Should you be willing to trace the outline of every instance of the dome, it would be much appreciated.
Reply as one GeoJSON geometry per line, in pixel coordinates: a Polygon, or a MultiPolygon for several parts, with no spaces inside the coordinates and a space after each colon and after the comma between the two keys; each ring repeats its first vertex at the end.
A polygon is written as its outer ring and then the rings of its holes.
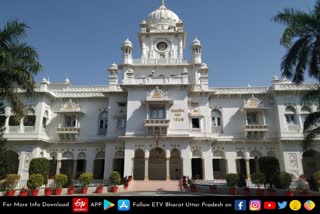
{"type": "Polygon", "coordinates": [[[114,62],[109,68],[108,70],[111,71],[117,71],[118,69],[118,67],[114,62]]]}
{"type": "Polygon", "coordinates": [[[199,40],[198,41],[197,36],[193,41],[193,46],[201,46],[201,44],[199,40]]]}
{"type": "Polygon", "coordinates": [[[146,20],[147,26],[150,28],[164,29],[168,29],[171,27],[175,27],[176,25],[176,23],[181,22],[181,21],[177,15],[172,11],[170,9],[166,8],[163,2],[162,2],[161,6],[157,9],[149,14],[146,20]]]}
{"type": "Polygon", "coordinates": [[[132,42],[127,38],[123,43],[123,47],[132,47],[132,42]]]}

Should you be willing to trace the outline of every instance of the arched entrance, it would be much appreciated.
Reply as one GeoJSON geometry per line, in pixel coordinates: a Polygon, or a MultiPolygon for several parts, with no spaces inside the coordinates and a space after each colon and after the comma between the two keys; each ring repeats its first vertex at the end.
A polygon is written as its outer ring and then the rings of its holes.
{"type": "Polygon", "coordinates": [[[165,151],[162,149],[158,147],[157,148],[153,148],[150,152],[149,161],[149,169],[148,167],[149,175],[149,179],[152,180],[166,180],[166,166],[165,151]]]}
{"type": "Polygon", "coordinates": [[[67,175],[69,177],[73,177],[74,160],[74,158],[73,153],[69,152],[64,152],[62,155],[61,166],[60,173],[63,174],[67,175]]]}
{"type": "Polygon", "coordinates": [[[262,156],[260,152],[256,150],[254,150],[250,152],[250,158],[249,162],[250,172],[250,176],[253,172],[254,173],[259,171],[259,164],[258,159],[262,156]]]}
{"type": "Polygon", "coordinates": [[[78,155],[78,156],[76,164],[76,175],[75,175],[77,179],[82,173],[86,172],[86,154],[84,152],[80,152],[78,155]]]}
{"type": "Polygon", "coordinates": [[[103,179],[104,173],[105,155],[104,151],[99,151],[96,155],[94,162],[94,174],[93,174],[95,179],[103,179]]]}
{"type": "Polygon", "coordinates": [[[192,154],[193,154],[192,159],[191,166],[192,164],[192,178],[197,179],[202,179],[203,177],[202,159],[201,151],[199,150],[194,150],[192,154]]]}
{"type": "Polygon", "coordinates": [[[49,163],[50,167],[49,172],[49,178],[52,179],[53,179],[54,176],[57,172],[57,154],[55,152],[51,152],[53,153],[50,153],[50,158],[49,163]]]}
{"type": "Polygon", "coordinates": [[[243,152],[239,151],[238,150],[236,160],[237,174],[242,175],[244,177],[246,177],[246,167],[245,156],[243,152]]]}
{"type": "Polygon", "coordinates": [[[302,159],[304,175],[305,175],[308,177],[309,177],[315,173],[315,172],[320,170],[320,153],[312,149],[310,150],[308,150],[303,153],[303,159],[302,159]]]}
{"type": "Polygon", "coordinates": [[[19,157],[18,153],[15,152],[11,150],[7,150],[5,153],[6,157],[7,157],[7,161],[8,167],[7,174],[12,174],[10,173],[16,174],[18,173],[19,161],[19,157]]]}
{"type": "Polygon", "coordinates": [[[219,150],[215,150],[213,153],[213,158],[212,162],[213,170],[213,175],[214,179],[222,179],[226,174],[226,166],[225,153],[223,151],[219,150]]]}
{"type": "Polygon", "coordinates": [[[118,171],[122,179],[124,175],[124,151],[120,150],[115,153],[115,155],[113,163],[113,169],[114,171],[118,171]]]}
{"type": "Polygon", "coordinates": [[[145,162],[145,158],[144,151],[140,149],[139,149],[135,151],[134,162],[134,169],[133,176],[134,180],[144,180],[145,174],[144,175],[145,162]]]}
{"type": "Polygon", "coordinates": [[[175,149],[174,148],[171,152],[170,159],[170,179],[173,180],[177,180],[181,179],[182,175],[182,163],[180,154],[179,150],[175,149]]]}

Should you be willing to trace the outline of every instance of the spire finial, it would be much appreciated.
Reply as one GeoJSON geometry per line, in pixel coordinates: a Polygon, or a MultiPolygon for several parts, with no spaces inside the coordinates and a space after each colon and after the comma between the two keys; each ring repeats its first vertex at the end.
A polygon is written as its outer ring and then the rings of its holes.
{"type": "Polygon", "coordinates": [[[165,1],[163,0],[161,0],[161,6],[165,6],[165,1]]]}

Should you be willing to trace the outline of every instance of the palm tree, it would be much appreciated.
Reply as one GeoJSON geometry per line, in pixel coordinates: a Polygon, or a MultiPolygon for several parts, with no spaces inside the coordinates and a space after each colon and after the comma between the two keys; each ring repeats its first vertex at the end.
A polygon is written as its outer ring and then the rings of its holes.
{"type": "MultiPolygon", "coordinates": [[[[306,72],[310,77],[315,79],[319,86],[320,80],[320,0],[317,0],[312,11],[306,12],[298,10],[287,8],[273,17],[273,21],[286,25],[286,27],[281,38],[280,43],[287,49],[287,53],[283,58],[281,64],[282,76],[288,78],[292,78],[292,81],[297,84],[301,84],[304,80],[306,72]]],[[[320,112],[315,112],[308,115],[304,124],[304,132],[305,136],[303,141],[304,149],[308,147],[311,141],[313,141],[316,136],[320,134],[320,112]]],[[[320,105],[320,87],[311,90],[304,95],[302,102],[316,102],[320,105]]]]}
{"type": "MultiPolygon", "coordinates": [[[[5,177],[7,173],[8,166],[8,162],[6,156],[6,139],[2,137],[5,129],[4,127],[5,123],[5,117],[1,116],[3,117],[0,116],[0,180],[4,178],[6,178],[5,177]]],[[[4,103],[0,102],[0,115],[3,115],[4,113],[4,109],[3,104],[4,103]]]]}
{"type": "MultiPolygon", "coordinates": [[[[305,150],[309,148],[312,141],[319,135],[320,135],[320,112],[318,107],[318,111],[309,114],[306,118],[304,124],[303,132],[305,136],[304,138],[303,145],[305,150]]],[[[305,103],[316,102],[320,105],[320,87],[318,84],[318,88],[309,91],[304,95],[302,99],[302,103],[305,103]]]]}
{"type": "Polygon", "coordinates": [[[38,61],[38,55],[36,51],[25,43],[21,41],[26,35],[26,29],[29,28],[27,25],[16,20],[13,20],[6,23],[3,28],[0,28],[0,100],[6,99],[12,107],[12,109],[15,114],[17,121],[24,116],[24,106],[17,94],[18,90],[22,90],[27,95],[33,95],[35,83],[33,76],[37,74],[41,69],[41,65],[38,61]]]}

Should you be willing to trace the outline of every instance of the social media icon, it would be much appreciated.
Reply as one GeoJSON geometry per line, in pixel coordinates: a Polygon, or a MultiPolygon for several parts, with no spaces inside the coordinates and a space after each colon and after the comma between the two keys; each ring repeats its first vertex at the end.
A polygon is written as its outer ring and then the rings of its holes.
{"type": "Polygon", "coordinates": [[[130,201],[128,200],[118,200],[117,206],[119,211],[129,211],[130,209],[130,201]]]}
{"type": "Polygon", "coordinates": [[[309,211],[313,210],[314,209],[316,205],[315,204],[312,200],[307,200],[304,204],[304,208],[309,211]]]}
{"type": "Polygon", "coordinates": [[[246,211],[247,209],[246,204],[246,200],[235,200],[234,207],[236,212],[237,211],[246,211]]]}
{"type": "Polygon", "coordinates": [[[276,209],[276,203],[273,201],[268,201],[264,202],[264,208],[265,210],[269,210],[276,209]]]}
{"type": "Polygon", "coordinates": [[[285,209],[287,205],[287,201],[282,201],[284,202],[278,202],[278,209],[285,209]]]}
{"type": "Polygon", "coordinates": [[[261,209],[261,201],[259,200],[250,200],[249,203],[249,210],[252,211],[260,211],[261,209]]]}
{"type": "Polygon", "coordinates": [[[88,212],[88,198],[73,198],[72,203],[73,212],[88,212]]]}
{"type": "Polygon", "coordinates": [[[300,210],[301,206],[301,202],[298,200],[292,200],[289,204],[289,206],[291,210],[296,211],[300,210]]]}
{"type": "Polygon", "coordinates": [[[111,202],[107,200],[104,200],[104,210],[110,209],[111,208],[115,206],[116,205],[111,202]]]}

